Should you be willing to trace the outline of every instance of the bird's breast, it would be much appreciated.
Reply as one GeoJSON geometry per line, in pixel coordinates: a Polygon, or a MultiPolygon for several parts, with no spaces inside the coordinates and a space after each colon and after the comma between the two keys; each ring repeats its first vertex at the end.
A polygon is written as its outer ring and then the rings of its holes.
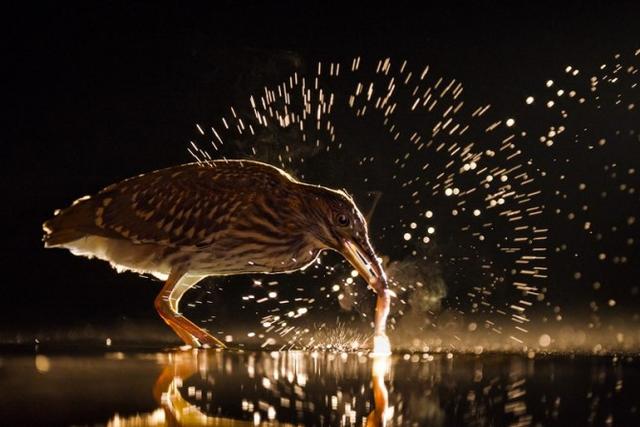
{"type": "MultiPolygon", "coordinates": [[[[190,269],[194,274],[209,275],[227,275],[249,273],[275,273],[295,271],[307,266],[317,258],[319,251],[304,242],[298,243],[278,244],[252,241],[234,242],[220,241],[206,248],[202,248],[196,253],[189,256],[190,269]]],[[[179,253],[175,256],[180,257],[179,253]]]]}

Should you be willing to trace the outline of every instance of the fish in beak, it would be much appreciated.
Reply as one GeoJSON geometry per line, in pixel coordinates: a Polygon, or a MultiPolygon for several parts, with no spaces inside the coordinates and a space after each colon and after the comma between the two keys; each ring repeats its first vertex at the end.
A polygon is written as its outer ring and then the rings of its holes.
{"type": "MultiPolygon", "coordinates": [[[[387,277],[383,269],[381,264],[368,241],[361,243],[356,241],[345,239],[343,242],[343,255],[366,281],[371,288],[376,292],[377,296],[375,316],[375,333],[376,337],[384,337],[387,343],[385,332],[387,316],[389,312],[391,291],[388,288],[387,277]]],[[[376,346],[374,343],[374,350],[377,351],[376,346]]]]}

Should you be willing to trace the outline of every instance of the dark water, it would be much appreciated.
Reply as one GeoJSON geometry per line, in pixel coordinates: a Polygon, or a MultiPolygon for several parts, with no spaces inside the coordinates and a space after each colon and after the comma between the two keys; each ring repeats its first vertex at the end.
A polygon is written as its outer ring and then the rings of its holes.
{"type": "Polygon", "coordinates": [[[166,351],[86,352],[82,353],[58,350],[33,352],[12,349],[0,353],[0,424],[5,425],[238,425],[262,422],[308,425],[379,425],[386,418],[388,425],[452,426],[548,425],[552,426],[609,425],[640,426],[640,363],[636,357],[537,356],[533,359],[509,354],[457,355],[413,353],[374,358],[361,354],[334,354],[299,352],[166,351]]]}

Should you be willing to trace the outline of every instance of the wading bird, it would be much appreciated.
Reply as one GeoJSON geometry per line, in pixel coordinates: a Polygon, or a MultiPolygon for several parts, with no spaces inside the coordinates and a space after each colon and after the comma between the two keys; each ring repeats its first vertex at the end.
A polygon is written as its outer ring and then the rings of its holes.
{"type": "Polygon", "coordinates": [[[73,254],[98,258],[109,262],[117,269],[151,274],[166,281],[154,304],[158,313],[185,343],[192,346],[225,346],[221,341],[180,314],[179,303],[186,291],[207,276],[290,272],[306,268],[326,249],[338,251],[349,261],[377,294],[374,346],[387,347],[385,328],[390,298],[386,275],[369,241],[366,221],[351,198],[344,192],[297,181],[285,171],[261,162],[242,160],[219,160],[203,163],[190,163],[143,174],[106,187],[94,196],[82,197],[43,224],[45,247],[68,248],[73,254]]]}

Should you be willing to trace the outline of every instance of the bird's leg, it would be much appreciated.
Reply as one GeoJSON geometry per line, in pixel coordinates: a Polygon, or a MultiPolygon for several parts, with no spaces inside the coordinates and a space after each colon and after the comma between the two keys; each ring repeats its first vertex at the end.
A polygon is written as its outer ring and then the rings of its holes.
{"type": "Polygon", "coordinates": [[[155,306],[159,314],[163,319],[187,345],[198,347],[205,345],[215,345],[223,348],[227,347],[222,342],[183,316],[179,311],[179,304],[180,300],[185,293],[203,277],[196,276],[187,276],[181,272],[177,271],[171,273],[165,284],[155,300],[155,306]]]}

